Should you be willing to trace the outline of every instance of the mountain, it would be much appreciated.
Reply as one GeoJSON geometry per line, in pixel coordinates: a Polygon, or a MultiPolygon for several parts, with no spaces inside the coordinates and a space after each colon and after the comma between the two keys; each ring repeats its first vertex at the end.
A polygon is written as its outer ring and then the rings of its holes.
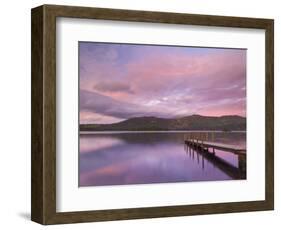
{"type": "Polygon", "coordinates": [[[121,122],[110,124],[80,124],[80,131],[139,131],[174,130],[210,130],[233,131],[246,131],[246,119],[247,118],[235,115],[215,117],[207,116],[196,115],[186,116],[186,117],[171,119],[152,117],[139,117],[131,118],[121,122]]]}

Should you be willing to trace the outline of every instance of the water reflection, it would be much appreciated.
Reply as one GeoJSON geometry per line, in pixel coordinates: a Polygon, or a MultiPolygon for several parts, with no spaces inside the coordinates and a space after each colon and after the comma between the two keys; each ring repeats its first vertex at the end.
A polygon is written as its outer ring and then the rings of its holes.
{"type": "Polygon", "coordinates": [[[194,155],[196,155],[197,162],[199,165],[201,161],[201,167],[204,171],[205,161],[207,161],[215,167],[219,169],[233,179],[246,179],[246,156],[242,155],[238,155],[232,154],[228,152],[219,151],[220,153],[224,153],[226,155],[222,158],[221,154],[217,154],[218,150],[215,152],[210,151],[206,150],[200,150],[193,147],[191,146],[185,145],[184,144],[186,153],[194,160],[194,155]]]}
{"type": "MultiPolygon", "coordinates": [[[[245,169],[243,173],[239,172],[239,161],[238,156],[220,151],[218,151],[214,157],[208,153],[199,151],[184,144],[184,133],[179,133],[166,132],[164,133],[111,133],[80,134],[80,177],[79,186],[86,186],[111,185],[156,183],[173,182],[206,181],[220,180],[241,179],[245,178],[245,169]]],[[[246,133],[222,133],[216,135],[216,141],[243,146],[246,146],[246,133]]]]}

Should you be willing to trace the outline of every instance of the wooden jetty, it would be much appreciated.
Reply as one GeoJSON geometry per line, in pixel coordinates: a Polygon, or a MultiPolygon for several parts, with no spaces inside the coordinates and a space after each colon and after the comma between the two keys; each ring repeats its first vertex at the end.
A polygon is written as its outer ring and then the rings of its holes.
{"type": "Polygon", "coordinates": [[[193,139],[189,139],[191,140],[186,140],[185,143],[199,149],[209,151],[209,149],[212,149],[214,154],[215,150],[215,149],[233,153],[238,155],[241,154],[246,154],[246,150],[243,148],[238,147],[233,145],[230,145],[222,143],[211,142],[201,141],[193,139]]]}
{"type": "Polygon", "coordinates": [[[195,133],[189,133],[186,135],[184,135],[184,141],[187,147],[197,152],[215,165],[230,176],[237,179],[245,179],[246,175],[246,149],[242,148],[238,146],[221,143],[215,141],[215,133],[203,133],[197,132],[195,133]],[[218,156],[216,156],[216,150],[221,150],[228,153],[238,155],[238,168],[236,168],[218,156]],[[208,140],[211,139],[211,141],[208,140]]]}
{"type": "Polygon", "coordinates": [[[209,141],[209,133],[198,133],[194,134],[192,133],[188,133],[190,134],[184,136],[185,140],[185,144],[204,151],[208,151],[209,153],[209,149],[212,149],[212,153],[215,153],[215,150],[222,150],[226,152],[230,152],[239,155],[245,155],[246,153],[246,149],[238,146],[221,143],[215,142],[214,139],[215,133],[211,133],[212,138],[212,141],[209,141]]]}
{"type": "Polygon", "coordinates": [[[215,167],[219,169],[229,176],[234,179],[246,179],[246,170],[243,159],[238,160],[238,162],[241,162],[238,167],[236,167],[232,165],[218,156],[214,155],[216,154],[211,154],[205,151],[201,151],[190,146],[184,145],[186,146],[185,150],[186,152],[192,159],[197,158],[198,165],[200,163],[199,160],[199,155],[201,156],[201,160],[202,170],[204,170],[205,165],[205,161],[207,161],[215,167]]]}

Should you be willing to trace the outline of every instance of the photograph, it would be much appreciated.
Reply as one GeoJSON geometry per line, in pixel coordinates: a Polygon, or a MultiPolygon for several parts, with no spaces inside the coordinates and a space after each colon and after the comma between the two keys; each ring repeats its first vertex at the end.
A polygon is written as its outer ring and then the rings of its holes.
{"type": "Polygon", "coordinates": [[[79,139],[79,186],[96,186],[186,182],[206,181],[239,180],[246,180],[246,49],[215,47],[199,47],[95,42],[79,41],[79,139]]]}

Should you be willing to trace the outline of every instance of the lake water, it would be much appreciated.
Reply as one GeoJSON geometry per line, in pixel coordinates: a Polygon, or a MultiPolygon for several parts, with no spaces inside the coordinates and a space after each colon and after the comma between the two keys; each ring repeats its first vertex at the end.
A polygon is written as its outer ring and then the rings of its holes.
{"type": "MultiPolygon", "coordinates": [[[[208,153],[195,150],[184,144],[184,132],[124,132],[120,133],[100,132],[84,134],[80,133],[79,175],[79,186],[90,186],[113,185],[160,183],[205,181],[231,180],[233,179],[246,179],[245,167],[242,171],[238,168],[241,164],[241,160],[238,156],[228,152],[220,151],[216,150],[214,157],[208,153]]],[[[214,141],[239,146],[245,149],[246,145],[246,133],[238,132],[215,133],[214,141]]]]}

